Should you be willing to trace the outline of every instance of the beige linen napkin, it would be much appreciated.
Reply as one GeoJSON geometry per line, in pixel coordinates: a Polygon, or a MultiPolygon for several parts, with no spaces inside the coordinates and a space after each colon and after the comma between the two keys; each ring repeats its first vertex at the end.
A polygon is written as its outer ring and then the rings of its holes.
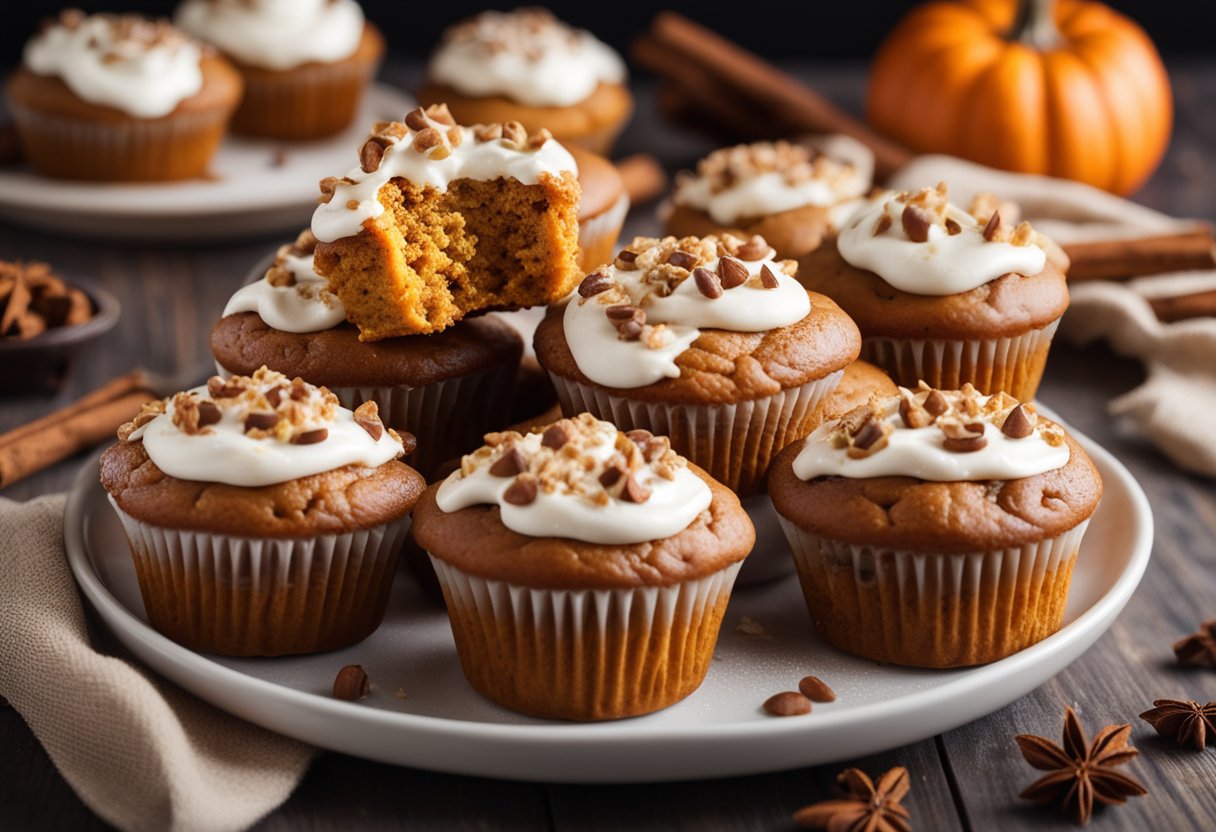
{"type": "MultiPolygon", "coordinates": [[[[1109,403],[1111,413],[1128,417],[1181,468],[1216,478],[1216,318],[1198,318],[1170,324],[1160,323],[1144,298],[1174,296],[1216,288],[1216,270],[1165,275],[1122,283],[1095,281],[1070,285],[1071,305],[1062,323],[1060,335],[1080,344],[1104,337],[1116,351],[1144,362],[1149,375],[1143,384],[1109,403]]],[[[1126,239],[1181,232],[1193,226],[1191,221],[1180,220],[1091,187],[1071,181],[999,171],[952,157],[931,155],[919,157],[899,171],[888,184],[895,189],[913,189],[948,181],[952,202],[966,206],[976,193],[987,192],[1020,204],[1025,219],[1059,243],[1126,239]]]]}
{"type": "Polygon", "coordinates": [[[314,752],[310,747],[261,729],[220,711],[126,661],[97,652],[90,643],[80,601],[63,548],[64,496],[55,494],[24,503],[0,499],[0,692],[22,715],[59,770],[83,801],[107,821],[124,830],[233,830],[246,828],[284,801],[303,775],[314,752]]]}

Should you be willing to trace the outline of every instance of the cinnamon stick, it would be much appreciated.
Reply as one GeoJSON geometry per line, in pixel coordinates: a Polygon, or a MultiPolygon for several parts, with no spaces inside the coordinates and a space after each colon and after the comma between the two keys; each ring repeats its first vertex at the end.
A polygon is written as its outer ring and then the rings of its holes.
{"type": "Polygon", "coordinates": [[[635,50],[634,57],[641,64],[666,77],[672,76],[672,61],[656,61],[656,51],[672,55],[711,81],[723,93],[728,90],[739,99],[752,100],[767,113],[775,115],[793,127],[791,132],[842,133],[852,136],[870,148],[875,154],[876,172],[879,177],[886,177],[912,160],[911,152],[874,131],[858,119],[842,110],[794,78],[717,34],[673,12],[662,12],[654,19],[648,36],[660,49],[635,50]]]}
{"type": "Polygon", "coordinates": [[[1123,279],[1182,271],[1216,268],[1216,251],[1211,228],[1204,226],[1182,233],[1123,240],[1114,240],[1080,243],[1062,246],[1072,261],[1067,275],[1070,282],[1106,279],[1123,279]]]}
{"type": "Polygon", "coordinates": [[[667,175],[662,166],[654,156],[646,153],[638,153],[617,161],[616,167],[623,180],[626,193],[633,205],[640,205],[655,200],[667,190],[667,175]]]}
{"type": "Polygon", "coordinates": [[[142,404],[157,397],[137,383],[138,379],[124,376],[91,393],[60,411],[0,435],[0,489],[113,436],[120,425],[136,414],[142,404]]]}
{"type": "Polygon", "coordinates": [[[1173,297],[1147,298],[1147,302],[1160,321],[1168,323],[1199,317],[1216,316],[1216,289],[1173,297]]]}

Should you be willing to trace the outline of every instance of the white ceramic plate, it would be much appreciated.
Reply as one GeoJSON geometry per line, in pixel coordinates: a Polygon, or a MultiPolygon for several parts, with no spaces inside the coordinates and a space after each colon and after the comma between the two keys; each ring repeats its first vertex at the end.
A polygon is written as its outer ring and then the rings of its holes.
{"type": "Polygon", "coordinates": [[[153,240],[196,241],[283,232],[293,235],[307,225],[316,204],[319,179],[344,173],[357,162],[357,148],[374,120],[400,119],[413,105],[412,98],[392,87],[377,83],[370,87],[356,118],[344,133],[325,140],[297,143],[226,136],[212,162],[213,178],[175,183],[133,184],[90,183],[43,178],[26,168],[0,168],[0,216],[25,225],[60,230],[66,228],[77,234],[146,241],[153,240]]]}
{"type": "Polygon", "coordinates": [[[702,687],[684,701],[654,715],[602,724],[568,724],[520,716],[480,698],[462,678],[444,610],[425,597],[406,573],[398,576],[384,625],[365,642],[337,653],[276,659],[230,659],[194,653],[166,639],[147,626],[126,541],[90,463],[81,473],[67,503],[65,533],[69,561],[81,588],[121,641],[149,666],[204,699],[250,721],[319,746],[385,762],[472,775],[554,782],[649,782],[752,774],[836,761],[905,745],[980,718],[1036,688],[1085,652],[1113,621],[1141,579],[1151,553],[1152,519],[1145,495],[1121,463],[1085,437],[1078,436],[1103,476],[1106,494],[1092,521],[1077,562],[1063,629],[1043,642],[999,662],[972,669],[933,671],[884,666],[835,651],[816,637],[794,577],[738,589],[730,603],[712,666],[702,687]],[[820,676],[838,692],[837,702],[815,705],[811,715],[785,718],[765,717],[759,705],[775,692],[793,689],[808,672],[820,676]],[[328,694],[337,670],[350,662],[364,665],[375,685],[369,698],[356,703],[335,700],[328,694]],[[766,632],[752,635],[738,628],[746,615],[766,632]]]}

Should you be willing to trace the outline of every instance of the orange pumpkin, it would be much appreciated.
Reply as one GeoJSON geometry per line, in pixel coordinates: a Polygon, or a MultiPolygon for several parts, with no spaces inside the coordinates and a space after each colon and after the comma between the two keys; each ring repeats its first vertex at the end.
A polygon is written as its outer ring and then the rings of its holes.
{"type": "Polygon", "coordinates": [[[901,20],[876,54],[868,95],[868,117],[876,128],[918,152],[944,152],[999,168],[1071,178],[1122,194],[1136,190],[1158,165],[1168,143],[1172,119],[1172,97],[1166,73],[1153,43],[1137,24],[1103,4],[1089,0],[938,0],[913,9],[901,20]]]}

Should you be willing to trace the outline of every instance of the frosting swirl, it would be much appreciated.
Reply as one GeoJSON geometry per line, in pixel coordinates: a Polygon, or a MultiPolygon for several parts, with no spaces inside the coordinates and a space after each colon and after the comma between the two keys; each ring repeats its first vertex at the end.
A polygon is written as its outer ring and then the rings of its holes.
{"type": "Polygon", "coordinates": [[[675,359],[696,341],[702,327],[744,332],[759,332],[792,325],[810,313],[808,292],[791,276],[796,268],[794,261],[773,261],[773,251],[759,235],[746,242],[728,234],[701,238],[636,238],[608,265],[587,276],[564,310],[563,332],[579,370],[595,383],[617,388],[634,388],[681,375],[675,359]]]}
{"type": "Polygon", "coordinates": [[[74,94],[93,104],[112,107],[137,118],[157,118],[171,113],[181,101],[198,93],[203,87],[200,46],[163,20],[151,21],[135,15],[100,14],[87,16],[76,10],[67,10],[26,44],[23,63],[35,74],[59,77],[74,94]]]}
{"type": "Polygon", "coordinates": [[[335,62],[351,56],[359,46],[364,27],[363,11],[355,0],[186,0],[176,10],[175,21],[181,28],[210,43],[245,64],[276,70],[287,70],[309,62],[335,62]]]}
{"type": "Polygon", "coordinates": [[[456,125],[445,104],[408,112],[403,122],[378,123],[360,150],[360,163],[341,178],[331,177],[321,181],[322,202],[314,211],[311,229],[317,240],[329,242],[358,233],[366,220],[378,217],[385,211],[377,196],[381,188],[393,178],[402,178],[420,186],[430,186],[443,193],[455,179],[492,180],[498,178],[513,178],[527,185],[537,184],[542,175],[560,176],[564,171],[577,175],[577,166],[571,154],[544,129],[529,136],[519,122],[464,127],[456,125]]]}
{"type": "Polygon", "coordinates": [[[146,405],[137,417],[118,430],[121,441],[142,441],[149,458],[166,474],[181,479],[253,487],[276,484],[351,465],[378,466],[413,450],[414,438],[406,434],[409,446],[396,432],[383,426],[374,402],[366,402],[353,412],[340,406],[337,397],[326,388],[314,386],[262,367],[251,376],[212,377],[207,384],[146,405]]]}
{"type": "Polygon", "coordinates": [[[451,513],[476,504],[498,504],[504,526],[531,537],[561,537],[601,544],[624,544],[658,540],[679,533],[710,505],[712,494],[705,482],[687,468],[687,462],[671,450],[669,440],[641,430],[622,433],[613,425],[585,413],[524,435],[514,432],[487,434],[485,446],[462,459],[461,469],[444,480],[435,497],[439,509],[451,513]]]}
{"type": "Polygon", "coordinates": [[[310,230],[304,230],[294,243],[281,246],[272,265],[262,279],[241,288],[229,300],[222,313],[223,317],[242,312],[256,312],[262,320],[275,329],[295,333],[317,332],[332,328],[342,323],[346,317],[345,309],[339,298],[329,290],[327,279],[316,273],[313,264],[316,241],[310,230]]]}
{"type": "Polygon", "coordinates": [[[982,223],[976,217],[948,203],[945,183],[913,194],[905,192],[881,198],[863,206],[847,220],[836,241],[841,256],[853,266],[873,272],[895,288],[919,295],[948,295],[966,292],[1008,273],[1031,276],[1040,273],[1046,264],[1045,241],[1025,222],[1011,231],[1002,226],[999,213],[994,213],[982,223]]]}
{"type": "Polygon", "coordinates": [[[528,8],[507,12],[487,11],[448,29],[440,46],[431,58],[428,71],[429,79],[473,97],[501,95],[525,105],[541,107],[561,107],[573,105],[589,97],[600,83],[621,83],[625,78],[625,64],[617,53],[586,31],[569,27],[544,9],[528,8]]]}
{"type": "Polygon", "coordinates": [[[683,171],[677,177],[673,199],[675,203],[703,211],[716,222],[725,225],[807,206],[831,206],[864,193],[869,187],[868,177],[852,165],[815,152],[804,146],[778,141],[739,145],[714,151],[698,163],[695,174],[683,171]]]}
{"type": "Polygon", "coordinates": [[[1008,480],[1027,477],[1063,467],[1071,457],[1060,426],[1036,414],[1033,405],[1021,404],[1004,393],[983,397],[969,383],[959,391],[935,391],[922,383],[917,393],[902,387],[898,395],[874,400],[820,426],[807,438],[792,465],[796,476],[805,481],[821,476],[865,477],[908,476],[930,481],[1008,480]]]}

